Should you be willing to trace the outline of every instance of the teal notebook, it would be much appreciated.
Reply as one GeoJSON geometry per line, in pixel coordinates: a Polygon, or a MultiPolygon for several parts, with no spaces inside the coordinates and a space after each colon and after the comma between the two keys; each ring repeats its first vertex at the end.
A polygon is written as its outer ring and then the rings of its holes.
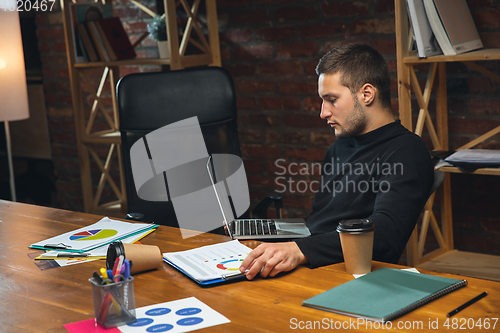
{"type": "Polygon", "coordinates": [[[437,276],[423,274],[388,268],[382,268],[356,279],[347,282],[304,301],[302,305],[341,314],[381,322],[391,321],[431,301],[459,288],[467,285],[467,281],[437,276]]]}

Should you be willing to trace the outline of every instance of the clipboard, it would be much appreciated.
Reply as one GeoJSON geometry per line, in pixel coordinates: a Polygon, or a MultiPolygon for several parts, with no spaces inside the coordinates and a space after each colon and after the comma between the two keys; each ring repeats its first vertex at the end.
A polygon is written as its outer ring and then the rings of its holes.
{"type": "Polygon", "coordinates": [[[205,286],[227,282],[245,278],[245,273],[238,272],[241,263],[252,250],[252,249],[242,244],[237,240],[230,241],[201,247],[189,250],[175,252],[163,253],[163,261],[164,261],[187,276],[199,285],[205,286]]]}

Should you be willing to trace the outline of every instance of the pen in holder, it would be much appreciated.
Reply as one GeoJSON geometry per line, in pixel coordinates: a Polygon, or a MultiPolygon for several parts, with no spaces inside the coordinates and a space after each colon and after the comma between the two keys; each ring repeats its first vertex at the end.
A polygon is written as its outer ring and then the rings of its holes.
{"type": "Polygon", "coordinates": [[[106,329],[132,323],[136,321],[134,292],[133,287],[133,277],[130,277],[125,280],[114,282],[104,280],[104,284],[94,278],[88,279],[92,284],[92,289],[95,314],[97,323],[106,329]]]}

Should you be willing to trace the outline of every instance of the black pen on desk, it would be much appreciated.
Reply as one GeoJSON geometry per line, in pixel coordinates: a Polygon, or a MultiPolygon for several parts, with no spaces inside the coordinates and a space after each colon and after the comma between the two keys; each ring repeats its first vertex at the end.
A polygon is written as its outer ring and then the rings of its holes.
{"type": "Polygon", "coordinates": [[[452,316],[469,306],[488,295],[487,294],[487,292],[484,292],[467,302],[450,312],[447,315],[448,318],[452,316]]]}

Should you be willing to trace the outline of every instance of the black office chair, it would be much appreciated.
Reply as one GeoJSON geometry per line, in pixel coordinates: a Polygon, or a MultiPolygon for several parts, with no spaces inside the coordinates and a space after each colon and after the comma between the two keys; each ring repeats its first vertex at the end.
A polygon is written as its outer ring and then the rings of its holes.
{"type": "MultiPolygon", "coordinates": [[[[219,67],[205,67],[201,68],[162,72],[144,73],[136,73],[125,76],[117,83],[117,94],[120,122],[124,170],[127,193],[128,213],[126,218],[147,222],[154,222],[158,224],[179,227],[171,201],[164,202],[146,201],[137,196],[131,167],[130,154],[130,147],[138,140],[147,134],[161,127],[192,117],[197,116],[209,155],[216,154],[230,154],[241,156],[237,128],[237,115],[236,100],[233,80],[227,71],[219,67]]],[[[268,207],[274,202],[277,209],[277,215],[281,218],[281,211],[283,195],[276,193],[265,198],[255,207],[252,218],[264,218],[268,207]]],[[[249,217],[248,211],[243,217],[249,217]]]]}

